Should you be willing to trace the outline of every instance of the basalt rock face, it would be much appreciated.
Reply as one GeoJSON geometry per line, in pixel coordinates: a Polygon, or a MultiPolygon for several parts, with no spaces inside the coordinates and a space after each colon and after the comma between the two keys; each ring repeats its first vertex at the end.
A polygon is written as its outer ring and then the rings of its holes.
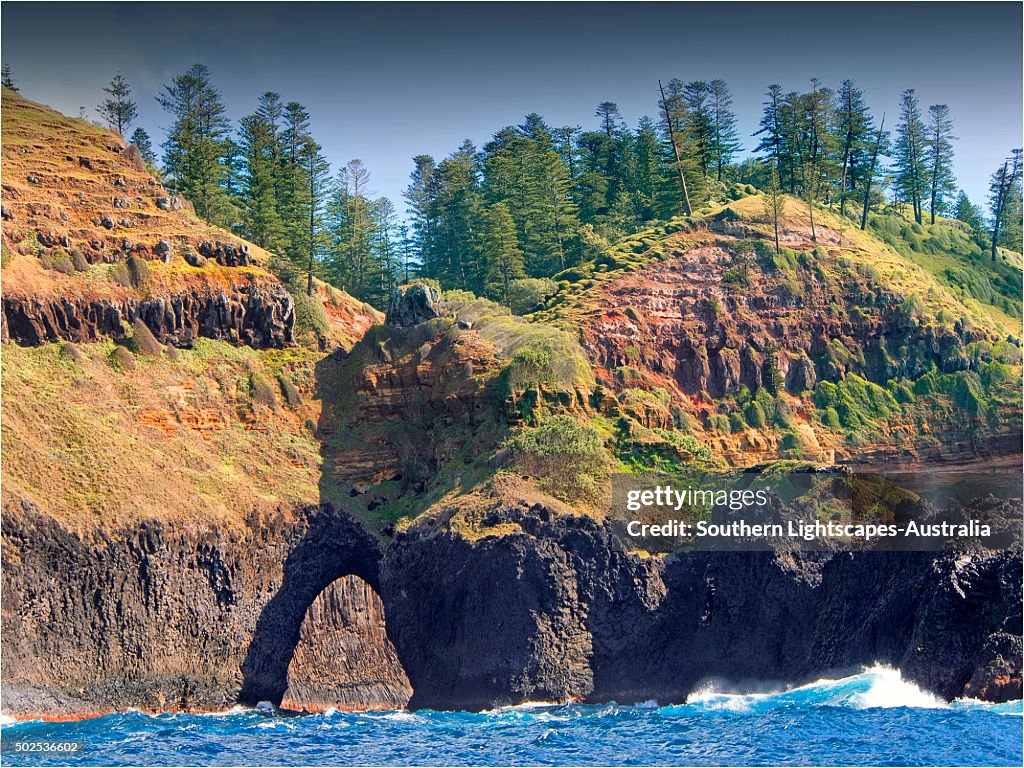
{"type": "MultiPolygon", "coordinates": [[[[3,515],[3,710],[11,715],[76,715],[136,707],[152,710],[185,709],[212,710],[229,708],[238,702],[280,701],[286,686],[286,674],[303,616],[314,599],[328,584],[349,573],[376,587],[380,547],[351,517],[326,505],[290,510],[232,527],[215,524],[144,522],[127,528],[92,534],[76,534],[26,505],[12,505],[3,515]]],[[[364,592],[351,592],[347,604],[359,609],[364,592]]]]}
{"type": "Polygon", "coordinates": [[[273,282],[264,286],[253,284],[237,286],[231,291],[198,290],[150,297],[139,300],[104,298],[37,298],[4,295],[2,338],[31,346],[59,340],[78,342],[94,341],[104,337],[122,338],[137,318],[142,319],[160,342],[188,348],[200,337],[223,339],[256,347],[282,347],[292,342],[295,318],[294,301],[283,287],[273,282]]]}
{"type": "Polygon", "coordinates": [[[910,679],[947,698],[982,694],[995,700],[1020,699],[1021,555],[1008,553],[974,557],[923,553],[842,553],[795,556],[766,553],[690,553],[660,560],[630,556],[602,525],[585,518],[561,516],[537,507],[498,509],[483,524],[520,527],[522,532],[471,540],[447,528],[442,520],[423,521],[399,536],[384,557],[382,584],[388,627],[414,688],[410,707],[478,709],[536,699],[637,702],[653,699],[663,703],[682,701],[704,679],[715,678],[738,683],[796,683],[878,662],[898,667],[910,679]]]}
{"type": "Polygon", "coordinates": [[[288,669],[288,686],[281,703],[282,708],[300,711],[322,711],[328,708],[345,709],[398,709],[406,706],[412,691],[393,645],[386,636],[383,605],[377,593],[364,581],[354,576],[346,576],[330,584],[311,604],[300,627],[298,643],[288,669]]]}

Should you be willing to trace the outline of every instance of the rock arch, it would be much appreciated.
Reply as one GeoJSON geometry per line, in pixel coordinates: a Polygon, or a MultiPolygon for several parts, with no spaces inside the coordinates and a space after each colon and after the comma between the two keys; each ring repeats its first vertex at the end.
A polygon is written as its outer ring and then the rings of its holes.
{"type": "Polygon", "coordinates": [[[291,710],[322,711],[331,707],[339,709],[396,709],[404,707],[411,697],[411,686],[393,645],[387,636],[383,604],[379,595],[367,582],[353,575],[336,579],[312,601],[300,626],[299,639],[287,671],[287,685],[280,707],[291,710]]]}
{"type": "Polygon", "coordinates": [[[333,583],[348,576],[357,577],[376,593],[379,589],[379,569],[382,552],[379,542],[349,514],[325,502],[311,521],[303,536],[289,552],[283,566],[283,577],[277,591],[266,603],[259,616],[241,669],[242,683],[238,698],[241,703],[252,705],[266,700],[280,706],[287,687],[288,669],[299,641],[302,624],[315,600],[333,583]]]}

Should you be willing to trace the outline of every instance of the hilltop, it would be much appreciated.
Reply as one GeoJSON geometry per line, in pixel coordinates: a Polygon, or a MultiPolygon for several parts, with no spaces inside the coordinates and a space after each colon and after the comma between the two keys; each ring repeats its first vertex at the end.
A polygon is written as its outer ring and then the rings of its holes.
{"type": "Polygon", "coordinates": [[[82,530],[146,517],[239,520],[253,512],[319,501],[319,445],[314,433],[320,407],[313,369],[326,347],[348,347],[383,316],[371,307],[317,280],[313,298],[289,289],[279,280],[276,256],[197,218],[188,202],[170,193],[119,135],[79,119],[72,119],[3,89],[3,338],[3,382],[3,505],[24,503],[82,530]]]}
{"type": "Polygon", "coordinates": [[[958,222],[942,220],[931,226],[916,225],[891,214],[873,216],[867,232],[824,208],[816,209],[813,240],[806,204],[788,198],[780,225],[781,252],[776,253],[760,195],[744,194],[739,199],[709,207],[700,217],[676,220],[627,239],[590,264],[558,274],[559,291],[533,319],[577,330],[600,387],[617,401],[607,409],[626,421],[617,439],[620,450],[644,465],[667,451],[669,464],[682,462],[655,432],[667,430],[691,436],[721,461],[741,466],[783,457],[828,463],[877,458],[910,462],[971,455],[986,438],[1020,431],[1016,394],[1020,370],[1020,254],[1004,251],[994,264],[958,222]]]}

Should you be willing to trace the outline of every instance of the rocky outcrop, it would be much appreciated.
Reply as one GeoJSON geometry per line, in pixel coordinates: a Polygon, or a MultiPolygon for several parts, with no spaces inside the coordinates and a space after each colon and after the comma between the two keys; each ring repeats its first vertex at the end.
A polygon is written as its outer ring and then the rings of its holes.
{"type": "MultiPolygon", "coordinates": [[[[27,505],[10,505],[3,514],[3,711],[12,714],[76,715],[136,707],[148,710],[188,709],[225,710],[237,702],[280,701],[286,687],[286,674],[303,618],[314,598],[339,577],[355,575],[371,588],[377,585],[380,550],[376,540],[348,515],[327,505],[281,511],[275,515],[250,518],[243,526],[151,521],[118,530],[79,535],[27,505]]],[[[374,611],[374,605],[359,606],[366,593],[357,591],[345,597],[349,611],[374,611]]],[[[401,691],[401,678],[386,685],[401,691]]]]}
{"type": "Polygon", "coordinates": [[[326,505],[249,519],[243,527],[152,522],[96,534],[75,534],[26,505],[5,510],[3,521],[4,713],[72,716],[127,708],[210,710],[266,700],[296,709],[398,707],[412,690],[411,707],[480,709],[532,700],[680,702],[707,678],[743,685],[798,683],[880,662],[900,668],[904,676],[945,697],[974,696],[999,701],[1021,698],[1021,556],[1019,551],[984,555],[876,552],[798,554],[701,552],[654,559],[628,553],[605,525],[588,518],[512,503],[481,513],[472,532],[441,515],[426,517],[398,536],[386,552],[351,517],[326,505]]]}
{"type": "Polygon", "coordinates": [[[201,289],[139,299],[89,298],[66,298],[44,299],[4,294],[2,338],[31,346],[59,340],[77,342],[93,341],[105,337],[122,338],[137,318],[142,319],[161,342],[188,348],[200,337],[223,339],[256,347],[282,347],[292,342],[295,313],[293,299],[280,284],[269,283],[264,286],[256,284],[237,285],[230,292],[201,289]]]}
{"type": "Polygon", "coordinates": [[[763,553],[689,553],[663,559],[642,558],[627,554],[604,526],[587,518],[565,516],[537,507],[498,509],[479,522],[484,529],[500,526],[506,534],[467,538],[438,519],[423,521],[398,537],[385,556],[381,580],[389,630],[414,688],[412,707],[478,709],[530,700],[639,701],[680,702],[704,679],[715,678],[739,684],[801,682],[879,662],[899,667],[907,677],[948,698],[984,693],[997,700],[1020,698],[1021,553],[985,556],[869,552],[802,555],[763,553]]]}
{"type": "Polygon", "coordinates": [[[409,701],[412,691],[393,645],[387,638],[383,606],[377,593],[364,581],[354,576],[347,576],[334,582],[315,598],[306,613],[299,631],[299,640],[288,668],[286,689],[280,706],[290,710],[322,711],[328,708],[345,709],[401,709],[409,701]]]}
{"type": "Polygon", "coordinates": [[[416,283],[409,286],[403,286],[395,289],[391,296],[386,315],[386,325],[392,328],[407,328],[435,318],[441,316],[442,312],[440,305],[440,290],[422,283],[416,283]]]}
{"type": "Polygon", "coordinates": [[[801,271],[787,281],[734,253],[737,241],[721,238],[711,243],[696,244],[660,262],[614,279],[595,291],[597,307],[581,325],[582,342],[607,386],[619,387],[610,371],[629,365],[651,373],[669,388],[699,400],[734,395],[742,385],[752,392],[762,387],[782,388],[799,395],[823,380],[837,381],[852,373],[882,384],[892,378],[916,378],[934,367],[948,373],[968,367],[964,346],[985,336],[958,323],[950,327],[923,325],[905,310],[901,297],[858,277],[859,283],[844,285],[825,282],[801,271]],[[726,283],[724,276],[741,268],[747,284],[741,288],[726,283]]]}

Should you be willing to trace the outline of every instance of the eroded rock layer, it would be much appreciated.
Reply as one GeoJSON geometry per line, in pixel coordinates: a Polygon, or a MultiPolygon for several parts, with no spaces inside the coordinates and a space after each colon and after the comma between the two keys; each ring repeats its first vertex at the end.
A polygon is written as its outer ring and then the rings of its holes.
{"type": "Polygon", "coordinates": [[[160,342],[188,348],[200,337],[226,340],[256,347],[282,347],[291,342],[295,318],[293,299],[282,286],[269,282],[265,287],[255,284],[236,286],[231,291],[197,290],[137,299],[95,298],[56,298],[5,296],[3,302],[2,340],[32,345],[61,340],[76,342],[94,341],[104,337],[123,338],[137,317],[144,321],[160,342]]]}
{"type": "Polygon", "coordinates": [[[281,703],[282,707],[293,710],[322,711],[326,709],[398,709],[405,706],[412,692],[393,645],[387,638],[383,606],[378,595],[365,581],[353,576],[347,576],[335,581],[316,597],[308,609],[300,627],[298,643],[288,669],[288,685],[281,703]]]}

